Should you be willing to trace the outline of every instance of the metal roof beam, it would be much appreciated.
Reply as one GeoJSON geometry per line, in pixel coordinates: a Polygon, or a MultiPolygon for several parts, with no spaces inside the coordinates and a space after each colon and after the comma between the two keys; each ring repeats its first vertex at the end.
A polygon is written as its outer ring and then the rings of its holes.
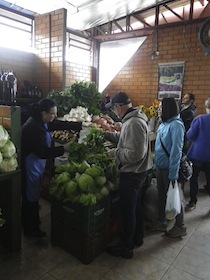
{"type": "Polygon", "coordinates": [[[143,24],[149,27],[151,27],[151,24],[150,26],[147,22],[143,21],[145,20],[143,19],[138,15],[133,15],[133,17],[143,24]]]}
{"type": "MultiPolygon", "coordinates": [[[[123,39],[129,38],[136,37],[148,36],[152,34],[157,29],[154,25],[154,27],[150,27],[127,32],[122,33],[118,33],[103,35],[94,36],[93,39],[101,41],[110,41],[114,40],[123,39]]],[[[166,28],[183,25],[186,24],[186,21],[182,21],[180,22],[171,23],[163,24],[158,26],[158,30],[163,29],[161,28],[166,28]]],[[[202,22],[206,19],[204,18],[198,18],[200,19],[195,19],[187,22],[192,23],[202,22]]]]}
{"type": "Polygon", "coordinates": [[[113,21],[113,23],[122,31],[120,32],[125,32],[125,30],[118,24],[116,20],[113,21]]]}
{"type": "Polygon", "coordinates": [[[184,18],[182,17],[173,10],[168,6],[165,4],[162,5],[171,12],[177,17],[181,20],[184,20],[184,18]]]}

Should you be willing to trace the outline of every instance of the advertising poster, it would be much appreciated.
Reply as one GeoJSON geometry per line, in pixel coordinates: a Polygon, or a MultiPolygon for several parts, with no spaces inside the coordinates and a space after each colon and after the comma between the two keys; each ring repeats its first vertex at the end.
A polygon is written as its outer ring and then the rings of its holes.
{"type": "Polygon", "coordinates": [[[184,62],[174,62],[172,63],[159,63],[158,66],[158,100],[162,100],[165,97],[173,97],[178,100],[182,99],[181,98],[183,82],[184,74],[184,62]]]}

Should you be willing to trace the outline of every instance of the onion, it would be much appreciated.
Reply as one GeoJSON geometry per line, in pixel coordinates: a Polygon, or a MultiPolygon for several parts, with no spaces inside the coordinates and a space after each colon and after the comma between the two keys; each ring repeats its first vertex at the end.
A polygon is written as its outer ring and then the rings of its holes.
{"type": "Polygon", "coordinates": [[[107,124],[107,120],[103,118],[101,118],[98,120],[98,124],[104,125],[107,124]]]}
{"type": "Polygon", "coordinates": [[[92,118],[92,122],[93,122],[97,123],[100,118],[100,116],[98,115],[94,115],[92,118]]]}
{"type": "Polygon", "coordinates": [[[110,126],[107,122],[106,124],[102,124],[101,126],[103,130],[110,130],[110,126]]]}

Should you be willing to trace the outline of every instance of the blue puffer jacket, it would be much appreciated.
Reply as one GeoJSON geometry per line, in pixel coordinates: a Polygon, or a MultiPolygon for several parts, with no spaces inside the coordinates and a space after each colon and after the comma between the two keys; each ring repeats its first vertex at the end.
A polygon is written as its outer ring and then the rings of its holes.
{"type": "Polygon", "coordinates": [[[206,162],[210,162],[210,114],[204,114],[206,115],[201,115],[195,118],[192,123],[190,128],[187,133],[187,138],[191,140],[193,142],[188,152],[188,157],[192,159],[199,160],[206,162]]]}
{"type": "Polygon", "coordinates": [[[179,172],[180,160],[182,155],[182,151],[184,139],[184,135],[185,131],[184,125],[180,117],[177,116],[170,119],[166,122],[161,123],[158,129],[155,144],[155,164],[157,168],[164,169],[169,169],[169,180],[177,180],[179,177],[179,172]],[[163,144],[170,155],[168,158],[162,147],[160,140],[161,137],[163,144]]]}

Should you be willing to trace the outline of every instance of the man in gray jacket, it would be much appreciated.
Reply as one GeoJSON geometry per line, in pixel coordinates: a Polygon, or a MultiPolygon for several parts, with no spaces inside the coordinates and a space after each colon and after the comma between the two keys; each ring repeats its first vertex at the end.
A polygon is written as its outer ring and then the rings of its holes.
{"type": "Polygon", "coordinates": [[[106,108],[111,108],[114,113],[121,119],[122,123],[121,131],[117,133],[113,132],[105,132],[106,139],[117,144],[117,148],[108,150],[109,155],[115,158],[118,171],[120,175],[119,182],[119,188],[122,219],[122,227],[123,231],[122,236],[122,240],[120,244],[116,246],[111,246],[107,247],[107,252],[112,255],[129,259],[133,257],[133,250],[134,246],[141,246],[143,243],[143,218],[142,199],[141,194],[142,190],[142,186],[146,178],[148,170],[152,168],[152,162],[149,137],[149,134],[146,115],[142,112],[141,108],[134,108],[127,94],[123,92],[119,92],[112,97],[110,102],[106,104],[106,108]]]}

